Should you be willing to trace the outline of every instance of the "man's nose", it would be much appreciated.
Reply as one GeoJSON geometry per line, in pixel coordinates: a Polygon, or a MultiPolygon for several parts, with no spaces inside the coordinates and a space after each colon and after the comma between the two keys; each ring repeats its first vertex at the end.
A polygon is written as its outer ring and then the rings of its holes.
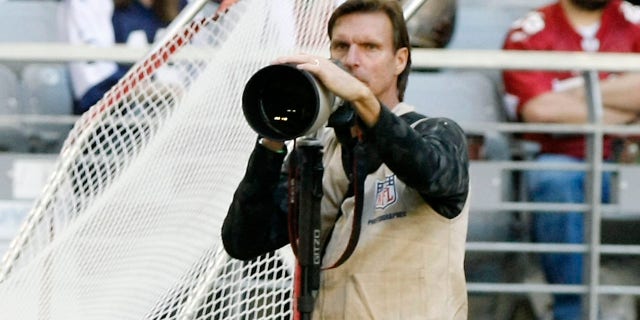
{"type": "Polygon", "coordinates": [[[354,45],[351,45],[346,55],[343,63],[347,68],[351,69],[351,68],[359,65],[360,56],[358,48],[354,45]]]}

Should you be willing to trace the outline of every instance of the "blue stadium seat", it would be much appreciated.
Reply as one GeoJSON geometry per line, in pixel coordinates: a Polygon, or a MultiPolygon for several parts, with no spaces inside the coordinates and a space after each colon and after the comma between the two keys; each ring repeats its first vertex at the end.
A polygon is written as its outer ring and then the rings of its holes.
{"type": "MultiPolygon", "coordinates": [[[[0,65],[0,113],[6,121],[9,118],[6,116],[18,116],[20,113],[19,84],[18,80],[14,72],[4,65],[0,65]]],[[[16,121],[8,121],[4,122],[0,122],[0,151],[5,151],[24,152],[28,150],[28,145],[27,140],[20,122],[16,121]]]]}
{"type": "MultiPolygon", "coordinates": [[[[55,64],[34,64],[27,64],[22,71],[20,86],[23,109],[23,114],[53,116],[68,116],[72,114],[73,100],[71,93],[69,74],[65,65],[55,64]]],[[[35,151],[44,152],[57,152],[71,128],[71,123],[29,123],[27,127],[28,133],[35,151]]]]}

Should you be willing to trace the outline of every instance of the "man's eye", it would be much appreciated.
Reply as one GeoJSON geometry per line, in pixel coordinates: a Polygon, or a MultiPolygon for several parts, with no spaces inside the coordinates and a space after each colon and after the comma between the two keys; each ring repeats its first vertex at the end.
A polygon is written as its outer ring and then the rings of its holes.
{"type": "Polygon", "coordinates": [[[334,47],[334,49],[339,50],[344,50],[348,47],[347,46],[346,44],[336,44],[332,47],[334,47]]]}

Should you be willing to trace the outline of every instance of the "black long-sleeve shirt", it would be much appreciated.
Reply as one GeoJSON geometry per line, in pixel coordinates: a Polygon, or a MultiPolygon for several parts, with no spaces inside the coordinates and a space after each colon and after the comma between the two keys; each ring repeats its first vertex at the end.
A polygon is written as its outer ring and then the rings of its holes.
{"type": "MultiPolygon", "coordinates": [[[[454,218],[461,212],[467,198],[469,182],[467,149],[464,132],[454,121],[444,118],[426,118],[416,113],[397,116],[383,106],[377,125],[365,130],[362,142],[340,133],[336,128],[338,139],[343,146],[343,164],[346,175],[350,176],[351,166],[354,150],[360,148],[367,156],[362,166],[369,172],[375,171],[383,162],[406,184],[417,191],[429,205],[446,218],[454,218]],[[411,123],[418,121],[411,129],[411,123]]],[[[257,144],[250,158],[245,175],[237,189],[222,228],[223,245],[230,255],[239,259],[251,259],[284,246],[288,243],[286,202],[286,177],[281,170],[285,155],[271,151],[257,144]]]]}

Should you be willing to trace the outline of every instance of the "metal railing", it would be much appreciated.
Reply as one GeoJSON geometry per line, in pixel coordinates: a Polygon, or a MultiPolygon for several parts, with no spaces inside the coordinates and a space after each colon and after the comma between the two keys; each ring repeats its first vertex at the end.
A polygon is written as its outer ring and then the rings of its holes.
{"type": "Polygon", "coordinates": [[[558,212],[575,211],[585,212],[585,244],[486,243],[470,242],[467,250],[490,252],[583,253],[587,255],[585,266],[585,283],[581,285],[553,285],[497,283],[469,283],[469,292],[534,293],[572,293],[585,295],[585,313],[589,319],[597,319],[600,296],[608,294],[640,295],[640,286],[613,286],[600,284],[601,255],[640,255],[640,245],[602,245],[601,240],[602,219],[606,211],[617,212],[615,205],[605,205],[601,203],[602,178],[601,171],[617,171],[617,165],[604,164],[602,159],[603,149],[603,138],[605,134],[640,134],[640,126],[621,126],[603,125],[602,120],[603,110],[599,87],[598,71],[615,71],[622,72],[639,71],[640,54],[606,54],[549,52],[475,51],[460,52],[442,51],[423,51],[416,54],[414,60],[416,64],[426,68],[483,69],[557,70],[581,71],[588,97],[589,123],[580,125],[507,123],[501,124],[462,124],[465,128],[477,132],[497,131],[509,134],[529,132],[562,133],[576,133],[585,135],[587,146],[587,157],[584,164],[578,165],[554,164],[544,166],[533,162],[505,162],[503,168],[513,170],[539,170],[543,169],[556,170],[581,170],[587,173],[584,204],[550,203],[503,203],[495,210],[534,211],[545,211],[551,209],[558,212]]]}
{"type": "MultiPolygon", "coordinates": [[[[640,245],[603,245],[600,240],[602,218],[620,216],[620,211],[615,204],[601,204],[599,200],[602,181],[600,171],[617,171],[621,166],[617,164],[602,163],[602,137],[606,134],[640,134],[640,126],[606,125],[601,122],[602,110],[597,71],[615,71],[619,72],[640,71],[640,54],[620,54],[505,51],[495,50],[457,50],[413,49],[413,64],[415,68],[431,68],[489,70],[518,69],[523,70],[574,70],[582,72],[589,97],[590,123],[573,125],[555,124],[489,123],[460,123],[467,132],[474,133],[497,132],[508,134],[528,132],[576,133],[585,135],[590,149],[589,155],[584,164],[564,165],[547,164],[543,165],[527,161],[505,161],[497,162],[506,170],[545,169],[582,170],[588,173],[587,201],[583,204],[555,204],[514,202],[504,201],[493,209],[499,211],[538,211],[552,209],[556,211],[586,211],[587,230],[584,244],[559,244],[496,242],[468,242],[469,252],[508,252],[529,253],[552,252],[574,252],[588,254],[584,285],[548,285],[517,283],[468,283],[469,293],[573,293],[586,295],[588,319],[596,319],[600,295],[609,294],[640,295],[640,286],[618,286],[602,285],[599,280],[601,255],[640,255],[640,245]]],[[[109,48],[98,48],[57,43],[5,44],[0,44],[0,61],[59,62],[90,60],[110,60],[120,62],[135,62],[143,57],[148,51],[120,46],[109,48]]],[[[34,121],[74,121],[75,117],[63,117],[51,119],[32,116],[34,121]]],[[[9,122],[15,119],[2,119],[9,122]]]]}

